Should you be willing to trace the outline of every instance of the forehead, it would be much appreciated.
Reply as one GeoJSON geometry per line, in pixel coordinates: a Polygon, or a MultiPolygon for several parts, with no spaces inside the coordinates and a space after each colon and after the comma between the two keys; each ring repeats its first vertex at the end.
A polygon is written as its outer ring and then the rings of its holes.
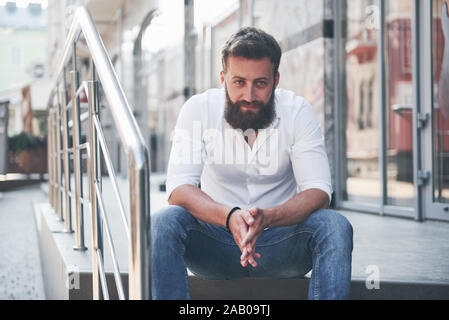
{"type": "Polygon", "coordinates": [[[266,57],[259,59],[249,59],[242,57],[229,56],[227,59],[226,68],[226,73],[233,77],[235,76],[245,78],[260,78],[262,77],[269,78],[273,77],[273,64],[270,59],[266,57]]]}

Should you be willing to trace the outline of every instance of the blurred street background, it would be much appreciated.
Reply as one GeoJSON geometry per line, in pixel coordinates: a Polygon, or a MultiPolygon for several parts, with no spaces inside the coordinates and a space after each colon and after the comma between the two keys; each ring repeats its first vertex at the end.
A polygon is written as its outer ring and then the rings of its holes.
{"type": "MultiPolygon", "coordinates": [[[[0,299],[49,299],[40,240],[42,220],[36,207],[43,204],[57,212],[51,197],[52,184],[47,181],[57,177],[51,160],[53,149],[62,150],[62,142],[56,147],[48,129],[55,103],[61,108],[63,101],[53,95],[59,80],[70,93],[69,68],[64,65],[64,80],[58,73],[71,24],[79,5],[87,9],[102,40],[150,155],[150,212],[165,206],[165,176],[171,144],[171,135],[182,104],[193,95],[220,86],[221,48],[228,37],[242,26],[256,26],[273,35],[280,43],[283,53],[280,69],[280,86],[306,98],[314,107],[321,121],[331,168],[334,191],[332,207],[342,212],[354,224],[355,236],[353,278],[364,282],[373,266],[379,268],[381,280],[411,284],[449,286],[449,48],[449,1],[442,0],[168,0],[0,0],[0,299]]],[[[125,208],[129,207],[129,161],[103,88],[99,87],[100,122],[125,208]]],[[[81,81],[88,80],[92,67],[88,42],[81,36],[76,48],[76,64],[81,81]]],[[[103,179],[105,204],[111,221],[120,220],[118,207],[113,203],[114,191],[104,160],[100,175],[103,179]]],[[[84,195],[88,197],[88,152],[81,151],[81,173],[84,195]]],[[[74,185],[75,164],[72,154],[67,166],[69,173],[67,185],[74,185]]],[[[82,124],[80,130],[81,144],[89,139],[87,126],[82,124]]],[[[87,109],[88,97],[84,91],[79,94],[79,104],[87,109]]],[[[126,256],[126,240],[118,249],[126,256]]],[[[69,148],[75,132],[69,128],[69,148]]]]}

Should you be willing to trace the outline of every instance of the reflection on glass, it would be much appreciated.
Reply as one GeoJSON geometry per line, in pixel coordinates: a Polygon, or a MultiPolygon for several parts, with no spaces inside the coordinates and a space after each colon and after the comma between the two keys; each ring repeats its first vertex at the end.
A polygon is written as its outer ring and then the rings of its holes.
{"type": "Polygon", "coordinates": [[[445,203],[449,203],[449,89],[449,8],[449,1],[439,0],[434,0],[432,4],[433,8],[433,84],[434,91],[433,104],[433,150],[434,196],[434,201],[445,203]]]}
{"type": "Polygon", "coordinates": [[[347,22],[348,20],[346,51],[346,70],[347,104],[346,135],[346,194],[343,195],[345,200],[365,202],[378,204],[381,192],[379,168],[379,134],[378,111],[378,90],[377,45],[379,12],[378,1],[360,0],[347,0],[347,22]]]}
{"type": "Polygon", "coordinates": [[[386,1],[385,24],[385,53],[386,59],[385,63],[386,77],[386,101],[387,155],[387,204],[412,207],[414,194],[413,179],[413,151],[412,128],[413,91],[412,74],[412,41],[411,32],[412,0],[396,0],[394,1],[386,1]]]}
{"type": "Polygon", "coordinates": [[[316,23],[318,23],[322,16],[316,13],[323,8],[319,1],[308,1],[306,6],[303,2],[295,0],[279,0],[275,1],[257,0],[254,4],[256,14],[255,26],[264,30],[275,37],[279,42],[283,51],[280,67],[280,80],[279,87],[292,91],[300,95],[312,104],[322,122],[321,126],[324,130],[324,73],[324,46],[323,39],[317,39],[312,35],[306,35],[299,31],[304,30],[316,23]],[[297,34],[303,34],[300,38],[297,34]],[[306,68],[303,66],[314,66],[306,68]]]}

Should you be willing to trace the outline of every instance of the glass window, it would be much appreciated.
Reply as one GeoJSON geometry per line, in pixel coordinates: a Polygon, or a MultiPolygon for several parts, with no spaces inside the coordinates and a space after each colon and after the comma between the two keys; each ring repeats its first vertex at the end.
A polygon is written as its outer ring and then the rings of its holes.
{"type": "Polygon", "coordinates": [[[449,90],[449,40],[449,1],[439,0],[433,0],[433,66],[433,132],[433,146],[434,150],[433,168],[434,180],[433,178],[434,198],[434,202],[449,203],[449,90]]]}
{"type": "Polygon", "coordinates": [[[386,111],[386,145],[387,149],[386,156],[387,184],[387,204],[392,205],[413,207],[414,203],[413,168],[413,136],[412,132],[413,124],[413,92],[412,69],[412,39],[411,32],[412,0],[395,0],[393,1],[385,1],[385,47],[386,99],[385,103],[386,111]]]}
{"type": "Polygon", "coordinates": [[[347,108],[345,118],[346,132],[346,155],[345,159],[346,187],[343,197],[344,200],[379,204],[381,193],[379,162],[379,134],[378,91],[378,72],[377,61],[378,17],[379,11],[378,2],[370,0],[347,0],[347,7],[346,75],[347,108]]]}
{"type": "Polygon", "coordinates": [[[263,29],[275,37],[279,42],[283,53],[279,70],[280,74],[279,88],[290,90],[303,97],[314,107],[321,121],[321,127],[323,131],[325,127],[324,120],[324,105],[325,101],[324,90],[324,40],[322,36],[323,2],[319,1],[308,1],[306,6],[304,1],[290,0],[280,0],[276,1],[266,0],[254,0],[255,26],[263,29]]]}

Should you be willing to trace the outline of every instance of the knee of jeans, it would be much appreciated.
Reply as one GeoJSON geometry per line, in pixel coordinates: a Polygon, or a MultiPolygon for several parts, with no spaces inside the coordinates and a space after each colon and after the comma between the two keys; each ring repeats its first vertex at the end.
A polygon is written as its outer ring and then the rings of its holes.
{"type": "Polygon", "coordinates": [[[326,228],[331,239],[337,243],[342,247],[352,250],[353,242],[353,228],[351,224],[347,218],[339,213],[335,211],[331,210],[321,210],[320,212],[325,218],[325,222],[326,228]]]}
{"type": "Polygon", "coordinates": [[[181,207],[173,205],[172,204],[151,214],[151,235],[153,239],[157,236],[162,235],[167,235],[167,233],[178,233],[183,232],[188,226],[192,222],[196,220],[193,217],[188,211],[181,207]]]}

